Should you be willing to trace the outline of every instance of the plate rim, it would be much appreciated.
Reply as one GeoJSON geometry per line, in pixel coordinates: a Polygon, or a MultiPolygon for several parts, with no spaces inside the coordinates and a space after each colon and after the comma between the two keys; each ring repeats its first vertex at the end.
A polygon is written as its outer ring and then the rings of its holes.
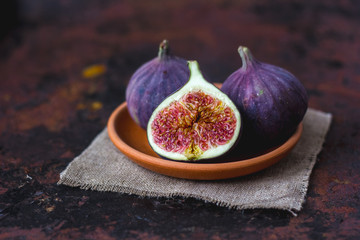
{"type": "Polygon", "coordinates": [[[111,141],[120,151],[134,162],[141,166],[158,173],[170,176],[188,179],[209,180],[223,179],[237,177],[256,172],[268,167],[274,164],[287,155],[297,143],[302,135],[303,125],[301,122],[294,134],[285,142],[273,150],[262,155],[237,161],[218,163],[191,163],[168,160],[148,155],[138,150],[133,148],[121,139],[117,133],[115,123],[117,118],[122,111],[127,110],[127,105],[126,101],[118,106],[111,114],[107,123],[107,130],[111,141]],[[246,170],[242,173],[238,171],[244,169],[246,170]],[[263,163],[263,166],[259,166],[263,163]]]}

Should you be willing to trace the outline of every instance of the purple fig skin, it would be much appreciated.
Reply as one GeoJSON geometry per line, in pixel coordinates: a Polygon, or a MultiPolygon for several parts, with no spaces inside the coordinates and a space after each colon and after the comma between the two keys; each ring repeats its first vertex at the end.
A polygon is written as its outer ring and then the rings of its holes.
{"type": "Polygon", "coordinates": [[[258,61],[253,57],[248,48],[240,46],[238,50],[243,62],[242,67],[230,75],[224,82],[221,89],[235,103],[243,118],[243,133],[244,138],[241,142],[246,142],[258,145],[261,144],[267,147],[280,143],[292,135],[302,120],[306,112],[308,105],[308,98],[306,90],[299,80],[293,75],[285,69],[272,65],[258,61]]]}
{"type": "Polygon", "coordinates": [[[186,60],[170,54],[167,39],[160,43],[158,56],[142,65],[133,75],[130,80],[126,90],[126,99],[129,113],[133,120],[145,130],[150,117],[156,107],[168,96],[186,84],[190,75],[186,60]]]}

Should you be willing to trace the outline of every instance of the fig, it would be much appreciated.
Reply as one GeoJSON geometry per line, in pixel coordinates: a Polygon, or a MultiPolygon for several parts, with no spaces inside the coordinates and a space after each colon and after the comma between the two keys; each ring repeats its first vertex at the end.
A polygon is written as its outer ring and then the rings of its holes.
{"type": "Polygon", "coordinates": [[[187,83],[177,91],[166,98],[153,112],[148,123],[147,130],[147,136],[150,145],[157,154],[164,158],[178,161],[197,162],[201,160],[215,159],[221,156],[230,150],[236,144],[241,132],[241,116],[234,103],[223,93],[216,87],[205,79],[200,71],[197,61],[188,61],[188,65],[190,70],[190,77],[187,83]]]}
{"type": "Polygon", "coordinates": [[[253,57],[250,51],[247,47],[239,46],[238,51],[242,60],[242,67],[231,74],[224,82],[221,89],[235,103],[243,118],[243,134],[242,141],[260,144],[267,146],[278,144],[291,136],[303,118],[308,106],[308,98],[305,88],[297,78],[285,69],[269,64],[260,62],[253,57]]]}
{"type": "Polygon", "coordinates": [[[158,56],[139,67],[132,76],[126,89],[126,99],[129,113],[133,120],[145,130],[150,117],[155,108],[169,95],[184,85],[189,80],[189,70],[187,66],[187,61],[170,53],[169,44],[167,40],[163,40],[160,44],[159,49],[158,56]]]}

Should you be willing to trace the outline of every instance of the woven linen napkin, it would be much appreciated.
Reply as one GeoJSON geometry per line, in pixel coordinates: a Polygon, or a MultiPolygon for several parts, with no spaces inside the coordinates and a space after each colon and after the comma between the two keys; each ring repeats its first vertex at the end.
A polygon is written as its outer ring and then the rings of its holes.
{"type": "Polygon", "coordinates": [[[305,199],[310,175],[317,158],[318,153],[320,152],[332,119],[332,114],[317,111],[309,108],[303,120],[303,133],[298,143],[288,156],[269,168],[254,174],[233,179],[210,181],[187,180],[164,176],[143,168],[132,162],[113,145],[109,138],[106,127],[81,154],[72,161],[60,175],[59,184],[100,191],[110,191],[152,197],[172,197],[176,196],[191,197],[231,208],[241,209],[270,208],[287,210],[296,215],[295,211],[299,211],[305,199]]]}

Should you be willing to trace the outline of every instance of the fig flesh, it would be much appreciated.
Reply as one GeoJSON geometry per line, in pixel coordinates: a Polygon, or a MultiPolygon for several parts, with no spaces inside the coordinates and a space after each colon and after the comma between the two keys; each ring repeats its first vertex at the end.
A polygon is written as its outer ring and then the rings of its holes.
{"type": "Polygon", "coordinates": [[[260,144],[267,147],[279,144],[290,136],[296,129],[298,125],[302,120],[307,109],[308,103],[308,99],[306,91],[302,84],[296,77],[286,70],[276,66],[261,62],[255,59],[248,48],[240,46],[238,50],[242,60],[242,67],[230,75],[223,84],[221,90],[228,95],[231,100],[236,104],[243,118],[243,133],[242,142],[260,144]]]}
{"type": "Polygon", "coordinates": [[[189,80],[189,72],[186,60],[175,56],[170,53],[168,41],[166,40],[160,43],[158,56],[142,65],[132,76],[126,90],[126,99],[129,113],[133,120],[145,130],[150,117],[155,108],[168,96],[184,85],[189,80]]]}
{"type": "Polygon", "coordinates": [[[147,134],[150,145],[157,154],[164,158],[173,160],[184,161],[197,161],[205,159],[214,159],[228,152],[237,142],[240,136],[241,126],[241,119],[240,114],[235,105],[228,97],[212,84],[206,81],[200,71],[197,61],[189,61],[190,77],[189,81],[180,89],[165,99],[155,110],[151,116],[147,128],[147,134]]]}

